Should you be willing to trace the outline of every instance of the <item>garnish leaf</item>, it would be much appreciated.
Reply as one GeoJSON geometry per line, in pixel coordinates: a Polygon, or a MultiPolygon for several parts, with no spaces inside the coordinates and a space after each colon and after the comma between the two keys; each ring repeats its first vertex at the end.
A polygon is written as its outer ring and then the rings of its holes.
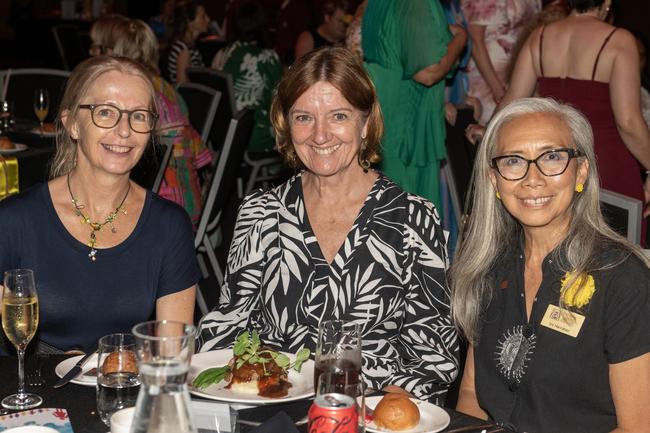
{"type": "Polygon", "coordinates": [[[307,360],[308,360],[311,353],[309,349],[305,348],[303,348],[297,352],[293,367],[294,371],[300,372],[303,363],[307,360]]]}
{"type": "Polygon", "coordinates": [[[214,383],[217,383],[224,379],[224,378],[230,371],[230,367],[224,366],[225,367],[210,368],[200,373],[192,382],[192,386],[199,389],[203,389],[214,383]]]}
{"type": "Polygon", "coordinates": [[[290,361],[289,357],[281,353],[278,353],[274,360],[277,365],[281,368],[285,370],[290,367],[290,361]]]}

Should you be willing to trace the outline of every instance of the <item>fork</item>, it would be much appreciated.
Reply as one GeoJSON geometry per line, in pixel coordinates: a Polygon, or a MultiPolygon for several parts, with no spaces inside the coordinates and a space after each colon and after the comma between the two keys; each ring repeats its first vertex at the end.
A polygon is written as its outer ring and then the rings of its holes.
{"type": "Polygon", "coordinates": [[[41,356],[37,356],[37,360],[36,369],[31,373],[27,373],[26,377],[28,385],[33,386],[42,386],[45,384],[45,380],[43,379],[41,371],[43,362],[41,356]]]}

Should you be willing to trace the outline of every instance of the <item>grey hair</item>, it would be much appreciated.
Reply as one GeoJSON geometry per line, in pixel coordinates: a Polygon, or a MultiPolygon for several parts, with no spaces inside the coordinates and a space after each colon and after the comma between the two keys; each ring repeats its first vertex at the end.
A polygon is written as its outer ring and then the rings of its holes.
{"type": "Polygon", "coordinates": [[[519,241],[522,230],[520,225],[499,202],[490,179],[491,161],[495,154],[501,128],[510,121],[523,115],[537,113],[550,113],[558,116],[570,130],[573,143],[590,165],[583,193],[575,194],[571,206],[570,226],[564,239],[558,239],[559,246],[552,253],[565,271],[577,276],[614,266],[632,253],[648,265],[648,261],[639,246],[634,245],[612,230],[605,221],[601,212],[599,198],[600,191],[596,160],[593,145],[593,134],[590,124],[580,112],[572,107],[547,98],[523,98],[512,102],[493,116],[477,152],[467,204],[471,206],[471,212],[462,229],[460,241],[451,270],[452,303],[452,314],[456,325],[470,343],[477,344],[481,315],[490,301],[494,283],[490,276],[500,258],[519,241]],[[621,252],[605,264],[599,252],[605,244],[621,252]]]}

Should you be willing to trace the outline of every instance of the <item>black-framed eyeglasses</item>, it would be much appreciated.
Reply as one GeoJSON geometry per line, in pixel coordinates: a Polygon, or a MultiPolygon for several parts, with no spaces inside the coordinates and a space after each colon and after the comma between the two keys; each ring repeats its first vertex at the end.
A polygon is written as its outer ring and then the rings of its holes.
{"type": "Polygon", "coordinates": [[[137,133],[150,133],[155,127],[158,115],[152,111],[143,109],[131,110],[127,110],[121,109],[111,104],[85,104],[78,107],[81,109],[87,109],[91,111],[91,117],[94,124],[98,127],[108,129],[115,127],[120,121],[123,114],[127,114],[130,128],[137,133]]]}
{"type": "Polygon", "coordinates": [[[517,155],[505,155],[493,158],[491,161],[491,165],[504,179],[512,181],[523,179],[527,174],[529,170],[530,164],[534,163],[542,174],[546,176],[557,176],[563,174],[568,166],[571,159],[585,155],[578,150],[571,148],[560,148],[546,151],[539,155],[537,158],[530,160],[517,155]]]}

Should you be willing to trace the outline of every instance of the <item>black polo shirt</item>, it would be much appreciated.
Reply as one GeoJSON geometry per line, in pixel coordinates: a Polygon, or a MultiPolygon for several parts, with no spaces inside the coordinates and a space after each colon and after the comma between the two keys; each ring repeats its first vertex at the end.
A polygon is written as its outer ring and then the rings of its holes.
{"type": "MultiPolygon", "coordinates": [[[[576,338],[541,325],[549,304],[558,306],[562,278],[566,275],[549,253],[543,264],[543,279],[532,309],[530,321],[526,319],[524,289],[524,257],[522,248],[518,247],[505,257],[494,271],[493,297],[483,317],[480,340],[474,349],[476,386],[479,404],[495,421],[527,433],[588,433],[609,432],[617,426],[615,409],[610,390],[608,365],[632,359],[650,351],[650,270],[636,257],[630,256],[613,268],[592,273],[595,290],[588,304],[575,311],[586,317],[576,338]]],[[[610,249],[605,260],[621,253],[610,249]]]]}

